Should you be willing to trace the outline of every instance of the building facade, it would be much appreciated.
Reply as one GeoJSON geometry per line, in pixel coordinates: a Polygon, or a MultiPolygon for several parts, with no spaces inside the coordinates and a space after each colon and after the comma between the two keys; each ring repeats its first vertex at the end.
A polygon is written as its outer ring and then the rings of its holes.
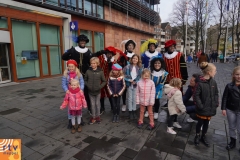
{"type": "Polygon", "coordinates": [[[128,0],[123,1],[111,0],[44,0],[0,0],[0,84],[13,81],[16,82],[62,75],[65,65],[60,56],[69,48],[76,45],[72,40],[73,37],[77,37],[80,33],[87,35],[90,41],[86,46],[93,52],[101,50],[110,45],[118,48],[124,51],[124,47],[120,45],[121,41],[127,39],[133,39],[138,44],[134,52],[139,53],[141,41],[153,37],[154,25],[158,24],[159,15],[154,10],[154,5],[158,4],[159,0],[144,1],[128,0]]]}

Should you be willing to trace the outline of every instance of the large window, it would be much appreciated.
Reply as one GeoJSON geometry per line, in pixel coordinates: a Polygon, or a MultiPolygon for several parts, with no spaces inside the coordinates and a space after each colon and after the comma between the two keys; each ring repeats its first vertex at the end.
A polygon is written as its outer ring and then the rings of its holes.
{"type": "Polygon", "coordinates": [[[67,0],[67,8],[71,10],[77,11],[77,4],[76,0],[67,0]]]}
{"type": "Polygon", "coordinates": [[[34,23],[17,20],[12,20],[12,29],[14,45],[14,52],[16,65],[17,73],[17,78],[19,79],[30,78],[39,77],[40,75],[39,65],[39,61],[38,57],[32,57],[28,54],[33,53],[37,53],[37,48],[38,50],[37,43],[36,28],[36,24],[34,23]]]}
{"type": "Polygon", "coordinates": [[[0,28],[8,28],[7,19],[6,17],[0,17],[0,28]]]}
{"type": "Polygon", "coordinates": [[[40,39],[41,49],[42,55],[41,53],[42,59],[42,65],[43,75],[52,75],[61,74],[62,72],[61,55],[60,36],[59,27],[45,24],[40,24],[40,39]]]}
{"type": "Polygon", "coordinates": [[[94,48],[95,52],[98,51],[105,49],[104,48],[104,34],[99,32],[94,32],[94,48]]]}

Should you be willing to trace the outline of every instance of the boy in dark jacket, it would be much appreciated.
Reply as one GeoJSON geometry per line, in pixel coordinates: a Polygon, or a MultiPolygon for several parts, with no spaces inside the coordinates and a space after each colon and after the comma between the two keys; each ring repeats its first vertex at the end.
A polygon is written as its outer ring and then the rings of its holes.
{"type": "Polygon", "coordinates": [[[84,78],[85,82],[86,87],[87,85],[90,101],[91,105],[92,117],[90,120],[89,124],[92,124],[96,122],[98,123],[102,122],[100,120],[100,102],[99,104],[101,94],[101,90],[106,84],[106,80],[104,74],[102,70],[99,66],[99,58],[95,57],[94,57],[90,59],[91,67],[91,68],[87,70],[84,78]]]}

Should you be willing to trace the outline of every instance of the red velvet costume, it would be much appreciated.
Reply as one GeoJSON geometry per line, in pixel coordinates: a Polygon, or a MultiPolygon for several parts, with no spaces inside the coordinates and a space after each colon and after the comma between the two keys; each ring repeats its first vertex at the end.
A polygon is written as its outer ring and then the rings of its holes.
{"type": "MultiPolygon", "coordinates": [[[[165,54],[164,52],[164,60],[166,64],[166,69],[169,74],[168,75],[166,82],[169,83],[169,81],[173,78],[180,78],[183,82],[183,84],[185,84],[188,78],[188,75],[186,63],[183,54],[179,52],[174,52],[170,53],[166,52],[165,54]]],[[[167,48],[173,45],[176,45],[176,42],[174,40],[170,40],[165,43],[165,48],[167,48]]]]}

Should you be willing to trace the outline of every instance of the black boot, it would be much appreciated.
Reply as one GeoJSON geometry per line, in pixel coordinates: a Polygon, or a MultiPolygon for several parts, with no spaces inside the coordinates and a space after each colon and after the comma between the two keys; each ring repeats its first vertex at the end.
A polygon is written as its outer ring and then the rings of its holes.
{"type": "Polygon", "coordinates": [[[133,119],[137,119],[137,116],[136,111],[132,111],[133,113],[133,119]]]}
{"type": "Polygon", "coordinates": [[[133,118],[133,111],[129,111],[129,119],[132,120],[133,118]]]}
{"type": "Polygon", "coordinates": [[[211,146],[210,145],[206,138],[205,134],[204,133],[201,137],[200,141],[207,147],[211,146]]]}
{"type": "Polygon", "coordinates": [[[116,123],[120,122],[119,121],[119,115],[116,115],[116,123]]]}
{"type": "Polygon", "coordinates": [[[72,129],[72,124],[71,119],[69,119],[69,123],[68,124],[67,129],[72,129]]]}
{"type": "Polygon", "coordinates": [[[85,121],[84,123],[83,118],[81,118],[81,124],[80,125],[84,126],[85,125],[85,121]]]}
{"type": "Polygon", "coordinates": [[[198,134],[197,133],[194,139],[194,143],[197,147],[199,144],[200,135],[198,134]]]}
{"type": "Polygon", "coordinates": [[[227,146],[226,149],[229,150],[230,150],[236,147],[236,139],[231,137],[230,138],[230,142],[227,146]]]}
{"type": "Polygon", "coordinates": [[[116,121],[116,115],[113,115],[112,118],[112,123],[115,123],[116,121]]]}

